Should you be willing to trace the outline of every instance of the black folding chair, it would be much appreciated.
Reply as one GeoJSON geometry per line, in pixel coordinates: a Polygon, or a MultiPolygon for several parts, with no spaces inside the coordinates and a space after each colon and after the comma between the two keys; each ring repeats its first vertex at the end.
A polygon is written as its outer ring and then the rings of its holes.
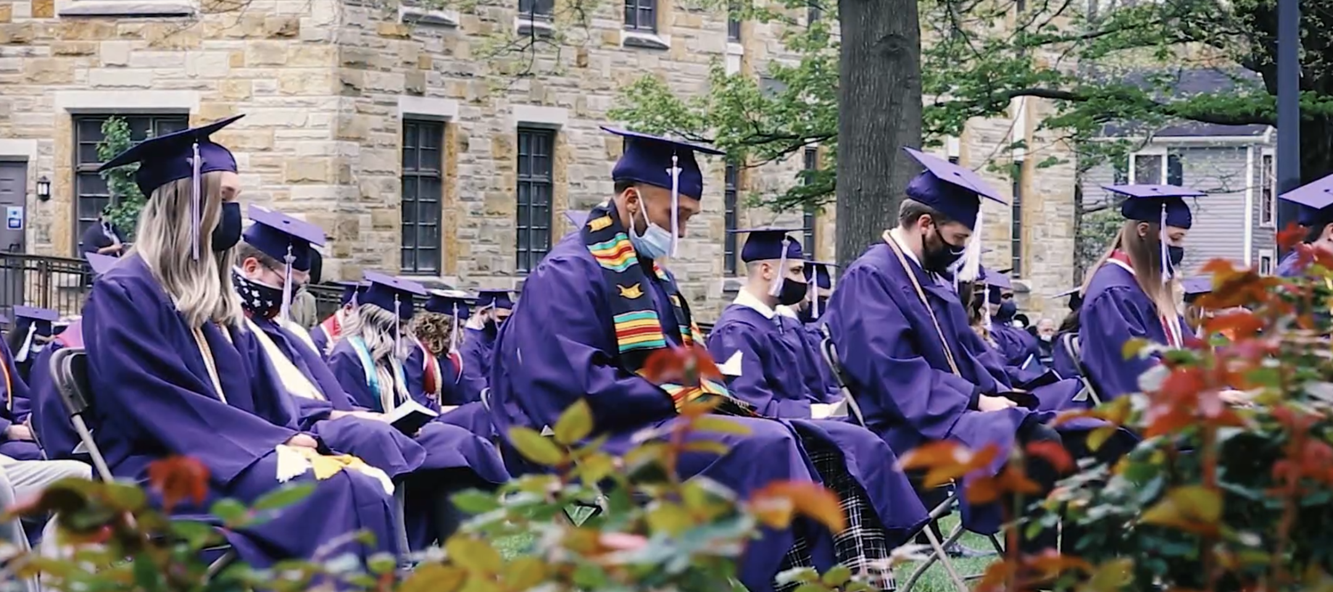
{"type": "MultiPolygon", "coordinates": [[[[91,460],[98,477],[106,483],[114,483],[114,477],[98,447],[85,420],[85,416],[92,408],[88,378],[86,351],[81,348],[64,348],[54,353],[51,359],[51,370],[57,389],[72,424],[91,460]]],[[[237,555],[232,546],[226,543],[201,550],[207,555],[220,555],[208,567],[206,577],[210,579],[237,560],[237,555]]],[[[198,520],[217,527],[222,523],[216,517],[204,516],[198,520]]]]}
{"type": "MultiPolygon", "coordinates": [[[[921,500],[938,498],[942,492],[944,498],[930,509],[927,520],[919,532],[927,538],[931,551],[926,560],[915,568],[905,583],[897,589],[901,592],[909,592],[931,566],[938,562],[943,566],[957,592],[971,592],[965,581],[979,576],[961,577],[950,559],[946,548],[957,543],[965,531],[961,523],[953,528],[949,535],[942,540],[936,533],[939,521],[952,513],[959,501],[961,488],[954,481],[932,489],[924,489],[918,478],[909,475],[909,479],[921,500]]],[[[821,341],[821,351],[848,405],[850,417],[862,426],[867,426],[860,406],[856,402],[834,343],[825,328],[826,337],[821,341]]],[[[1003,555],[1003,548],[996,536],[990,535],[989,540],[999,554],[1003,555]]]]}
{"type": "Polygon", "coordinates": [[[1083,386],[1082,391],[1075,397],[1075,401],[1091,401],[1093,406],[1099,406],[1102,401],[1093,385],[1087,368],[1083,363],[1081,357],[1081,344],[1077,333],[1069,332],[1060,335],[1059,344],[1077,365],[1080,372],[1079,379],[1083,386]]]}

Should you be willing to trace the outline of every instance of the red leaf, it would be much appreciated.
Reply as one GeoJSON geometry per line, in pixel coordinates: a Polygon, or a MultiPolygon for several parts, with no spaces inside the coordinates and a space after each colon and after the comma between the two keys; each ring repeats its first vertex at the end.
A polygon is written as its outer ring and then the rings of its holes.
{"type": "Polygon", "coordinates": [[[1046,440],[1029,443],[1025,449],[1027,454],[1047,461],[1060,473],[1066,473],[1074,469],[1074,464],[1072,458],[1066,449],[1061,444],[1046,440]]]}
{"type": "Polygon", "coordinates": [[[832,533],[839,533],[846,529],[846,520],[841,507],[841,502],[837,495],[817,483],[806,481],[781,481],[772,483],[753,493],[750,500],[752,510],[760,521],[774,528],[786,528],[794,514],[802,514],[826,526],[832,533]]]}
{"type": "Polygon", "coordinates": [[[927,488],[935,487],[960,478],[976,470],[990,465],[998,454],[998,447],[989,445],[978,453],[974,453],[966,447],[955,441],[945,440],[927,443],[903,455],[899,461],[900,468],[905,471],[922,470],[928,471],[922,483],[927,488]]]}
{"type": "Polygon", "coordinates": [[[1264,326],[1265,322],[1246,309],[1228,313],[1208,319],[1204,323],[1205,332],[1209,334],[1230,332],[1232,342],[1238,338],[1247,338],[1257,335],[1264,326]]]}
{"type": "Polygon", "coordinates": [[[1297,224],[1292,222],[1277,235],[1277,244],[1284,250],[1290,250],[1303,242],[1307,232],[1297,224]]]}
{"type": "Polygon", "coordinates": [[[173,456],[149,463],[148,474],[150,487],[162,496],[164,509],[169,513],[176,504],[182,500],[189,499],[198,505],[203,503],[207,497],[209,473],[207,467],[197,460],[189,457],[173,456]]]}

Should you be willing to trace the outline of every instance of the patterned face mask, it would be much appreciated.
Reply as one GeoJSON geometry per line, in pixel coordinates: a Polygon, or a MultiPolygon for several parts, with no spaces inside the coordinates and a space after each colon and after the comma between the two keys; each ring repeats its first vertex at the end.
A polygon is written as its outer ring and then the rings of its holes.
{"type": "Polygon", "coordinates": [[[256,281],[249,280],[237,269],[233,269],[233,278],[236,289],[241,298],[241,302],[244,310],[253,316],[269,319],[275,318],[279,313],[281,309],[283,291],[282,287],[275,287],[256,281]]]}

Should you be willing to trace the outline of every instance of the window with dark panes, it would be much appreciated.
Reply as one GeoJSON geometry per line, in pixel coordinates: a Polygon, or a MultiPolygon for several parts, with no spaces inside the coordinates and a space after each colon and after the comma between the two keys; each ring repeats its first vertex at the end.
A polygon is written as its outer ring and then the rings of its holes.
{"type": "Polygon", "coordinates": [[[551,248],[552,205],[555,131],[541,128],[519,128],[518,134],[516,267],[518,272],[525,273],[534,269],[551,248]]]}
{"type": "Polygon", "coordinates": [[[104,138],[102,127],[109,118],[116,117],[126,122],[130,130],[131,140],[136,143],[152,137],[188,129],[188,115],[125,115],[99,114],[74,117],[75,139],[75,185],[74,230],[72,237],[75,252],[81,252],[80,238],[88,225],[95,223],[101,211],[113,201],[107,183],[96,170],[103,164],[98,155],[98,145],[104,138]]]}
{"type": "Polygon", "coordinates": [[[554,0],[519,0],[518,4],[520,15],[538,19],[547,19],[551,18],[553,14],[554,0]]]}
{"type": "Polygon", "coordinates": [[[807,5],[807,25],[808,25],[818,22],[822,17],[822,9],[821,0],[810,0],[807,5]]]}
{"type": "Polygon", "coordinates": [[[443,190],[443,153],[444,123],[424,120],[405,120],[403,124],[402,159],[401,236],[401,274],[438,275],[441,269],[441,223],[443,190]]]}
{"type": "Polygon", "coordinates": [[[657,27],[656,0],[625,0],[624,19],[626,29],[650,32],[656,32],[657,27]]]}
{"type": "Polygon", "coordinates": [[[1113,185],[1124,185],[1129,184],[1129,159],[1125,157],[1118,158],[1113,161],[1113,185]]]}
{"type": "Polygon", "coordinates": [[[739,9],[734,6],[729,6],[728,11],[728,41],[733,42],[739,42],[741,39],[741,22],[739,18],[739,9]]]}
{"type": "Polygon", "coordinates": [[[1275,185],[1274,154],[1263,154],[1261,158],[1260,177],[1259,181],[1260,187],[1260,225],[1265,226],[1273,226],[1275,222],[1277,206],[1275,198],[1275,185]]]}
{"type": "MultiPolygon", "coordinates": [[[[809,257],[815,257],[816,240],[817,210],[813,205],[805,205],[803,213],[803,247],[805,254],[809,257]]],[[[803,155],[803,170],[808,171],[816,171],[818,166],[818,148],[805,148],[803,155]]],[[[803,183],[807,181],[803,177],[803,183]]]]}
{"type": "Polygon", "coordinates": [[[1022,174],[1023,161],[1016,161],[1013,169],[1011,219],[1011,269],[1010,276],[1017,278],[1022,276],[1023,232],[1023,226],[1022,203],[1023,199],[1022,174]]]}
{"type": "Polygon", "coordinates": [[[1170,151],[1167,156],[1167,164],[1166,183],[1171,185],[1182,186],[1184,182],[1183,173],[1183,165],[1181,155],[1175,151],[1170,151]]]}
{"type": "Polygon", "coordinates": [[[724,270],[726,274],[734,276],[737,272],[737,237],[734,231],[738,228],[738,166],[733,162],[727,162],[725,169],[724,212],[724,221],[726,233],[724,239],[724,270]]]}

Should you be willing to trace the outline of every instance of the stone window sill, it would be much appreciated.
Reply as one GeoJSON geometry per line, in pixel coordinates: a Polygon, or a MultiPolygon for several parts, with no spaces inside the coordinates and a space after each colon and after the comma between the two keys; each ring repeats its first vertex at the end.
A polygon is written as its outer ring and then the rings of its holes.
{"type": "Polygon", "coordinates": [[[621,43],[622,47],[635,47],[651,49],[664,50],[671,49],[670,36],[657,34],[643,31],[621,30],[621,43]]]}
{"type": "Polygon", "coordinates": [[[532,36],[542,38],[549,38],[553,36],[555,31],[555,26],[551,21],[539,17],[535,19],[528,18],[525,16],[519,16],[514,18],[514,29],[517,36],[524,37],[532,36]]]}
{"type": "Polygon", "coordinates": [[[399,5],[399,21],[405,24],[424,25],[454,28],[459,27],[459,16],[456,10],[430,10],[417,7],[399,5]]]}
{"type": "Polygon", "coordinates": [[[72,0],[60,4],[57,14],[61,17],[133,17],[194,16],[198,13],[196,3],[186,0],[143,0],[133,1],[111,0],[72,0]]]}

